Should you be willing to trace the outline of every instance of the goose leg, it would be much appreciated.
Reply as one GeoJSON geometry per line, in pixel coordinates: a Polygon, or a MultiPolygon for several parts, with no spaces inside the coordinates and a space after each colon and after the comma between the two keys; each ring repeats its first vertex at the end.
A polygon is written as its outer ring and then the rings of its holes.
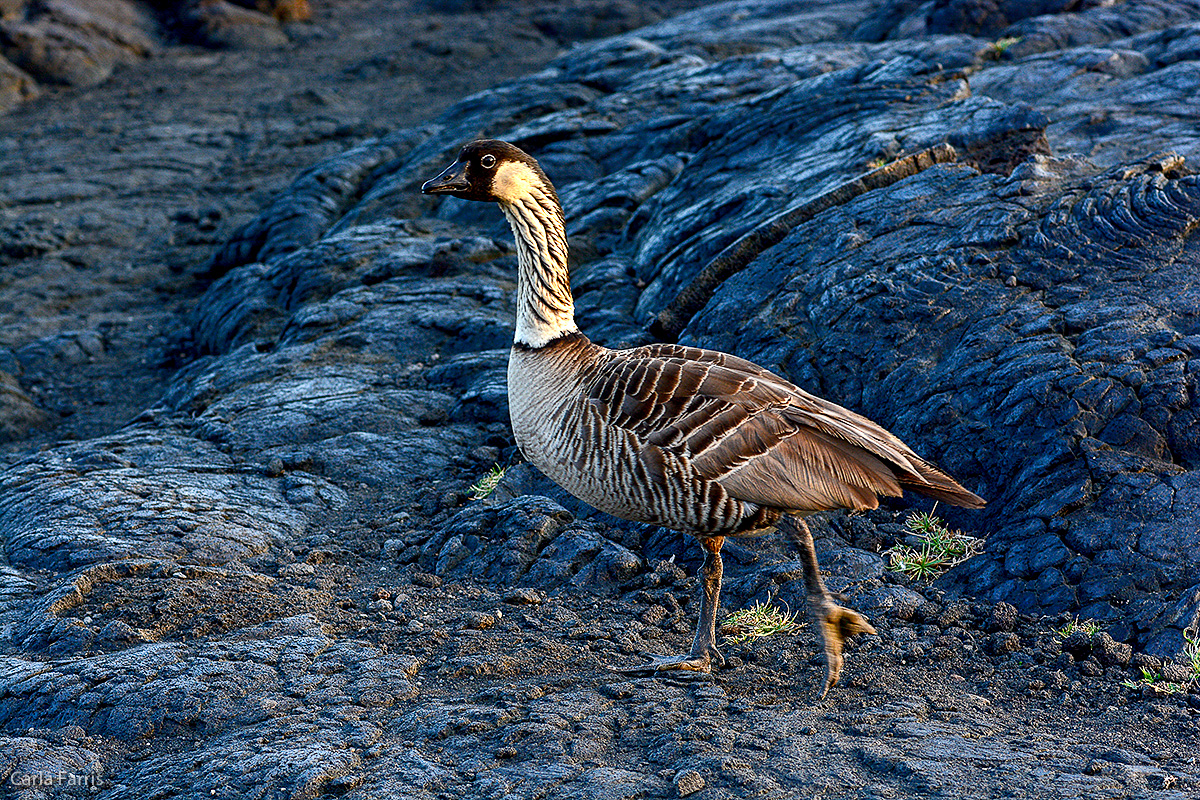
{"type": "Polygon", "coordinates": [[[705,560],[701,570],[701,606],[696,633],[690,653],[680,656],[655,656],[648,663],[628,668],[623,668],[615,670],[628,675],[644,676],[667,670],[684,670],[708,672],[713,664],[720,666],[724,664],[724,658],[716,646],[716,617],[719,606],[723,567],[723,560],[720,552],[725,537],[700,537],[699,540],[706,553],[705,560]]]}
{"type": "Polygon", "coordinates": [[[798,517],[793,517],[784,526],[793,542],[800,548],[810,612],[823,643],[826,663],[826,680],[820,697],[824,698],[828,692],[838,681],[843,664],[842,653],[845,639],[856,633],[876,633],[875,629],[861,615],[834,602],[823,583],[811,533],[805,521],[798,517]]]}
{"type": "Polygon", "coordinates": [[[723,561],[721,551],[725,537],[704,537],[699,540],[706,553],[701,575],[701,605],[696,632],[690,657],[703,657],[706,662],[713,661],[718,666],[723,666],[724,660],[716,645],[716,617],[719,609],[723,572],[723,561]]]}

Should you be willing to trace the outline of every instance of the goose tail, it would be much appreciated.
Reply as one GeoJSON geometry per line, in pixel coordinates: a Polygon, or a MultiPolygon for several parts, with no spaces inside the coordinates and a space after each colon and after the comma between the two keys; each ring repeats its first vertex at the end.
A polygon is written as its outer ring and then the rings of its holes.
{"type": "Polygon", "coordinates": [[[966,489],[951,477],[925,462],[918,462],[917,481],[911,476],[900,477],[900,483],[903,488],[951,505],[971,509],[981,509],[986,505],[986,501],[978,495],[966,489]]]}

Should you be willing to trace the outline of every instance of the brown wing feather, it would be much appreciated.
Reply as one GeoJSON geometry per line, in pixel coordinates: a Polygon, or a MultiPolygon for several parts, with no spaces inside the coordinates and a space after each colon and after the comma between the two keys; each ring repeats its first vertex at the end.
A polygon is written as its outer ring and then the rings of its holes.
{"type": "Polygon", "coordinates": [[[886,464],[863,450],[815,432],[801,431],[782,439],[768,450],[715,479],[733,496],[756,503],[797,510],[825,510],[837,508],[863,510],[878,507],[878,495],[897,496],[901,494],[900,485],[886,464]]]}
{"type": "Polygon", "coordinates": [[[982,500],[921,459],[897,438],[867,418],[809,394],[759,366],[727,354],[666,344],[615,352],[596,374],[589,395],[609,424],[629,430],[646,444],[663,448],[688,459],[701,477],[717,482],[734,497],[765,506],[805,511],[839,508],[866,509],[878,506],[878,495],[899,496],[903,487],[959,505],[981,508],[982,500]]]}

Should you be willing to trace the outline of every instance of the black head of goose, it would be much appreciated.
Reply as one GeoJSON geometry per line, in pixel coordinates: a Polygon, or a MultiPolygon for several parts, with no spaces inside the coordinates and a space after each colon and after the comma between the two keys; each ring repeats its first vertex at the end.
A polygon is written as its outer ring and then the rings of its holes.
{"type": "Polygon", "coordinates": [[[661,525],[695,535],[705,550],[698,625],[691,652],[620,671],[643,675],[671,669],[706,670],[724,661],[715,644],[724,537],[749,534],[777,525],[785,513],[795,515],[784,527],[800,547],[810,608],[823,640],[827,668],[823,696],[839,679],[845,637],[875,630],[862,616],[835,603],[825,588],[804,514],[833,509],[867,510],[878,506],[878,496],[900,496],[905,488],[960,507],[981,508],[985,501],[921,458],[896,437],[867,418],[812,395],[759,366],[728,354],[666,343],[615,351],[592,344],[575,326],[563,215],[554,187],[534,159],[510,143],[484,139],[466,144],[453,164],[422,187],[424,192],[498,203],[512,226],[518,253],[517,320],[508,373],[509,411],[516,440],[527,459],[577,498],[618,517],[661,525]]]}

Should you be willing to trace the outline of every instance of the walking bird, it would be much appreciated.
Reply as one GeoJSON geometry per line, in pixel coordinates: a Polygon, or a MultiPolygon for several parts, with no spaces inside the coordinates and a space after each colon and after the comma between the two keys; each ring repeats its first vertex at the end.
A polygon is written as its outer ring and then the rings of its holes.
{"type": "Polygon", "coordinates": [[[900,496],[904,488],[958,506],[981,508],[985,501],[919,457],[899,439],[869,419],[806,392],[765,369],[733,355],[668,343],[615,351],[592,343],[575,325],[563,213],[555,189],[535,159],[513,145],[496,139],[469,142],[452,165],[423,185],[423,192],[498,203],[514,233],[518,258],[516,328],[508,369],[510,416],[516,442],[527,459],[578,499],[617,517],[660,525],[696,536],[704,550],[698,628],[689,654],[658,658],[626,671],[638,675],[671,669],[707,670],[724,662],[715,640],[725,537],[751,534],[775,526],[784,514],[793,513],[792,536],[800,547],[811,614],[824,644],[826,671],[823,697],[840,677],[844,639],[855,633],[875,633],[863,616],[834,602],[823,584],[811,534],[802,516],[831,509],[867,510],[878,506],[878,496],[900,496]]]}

